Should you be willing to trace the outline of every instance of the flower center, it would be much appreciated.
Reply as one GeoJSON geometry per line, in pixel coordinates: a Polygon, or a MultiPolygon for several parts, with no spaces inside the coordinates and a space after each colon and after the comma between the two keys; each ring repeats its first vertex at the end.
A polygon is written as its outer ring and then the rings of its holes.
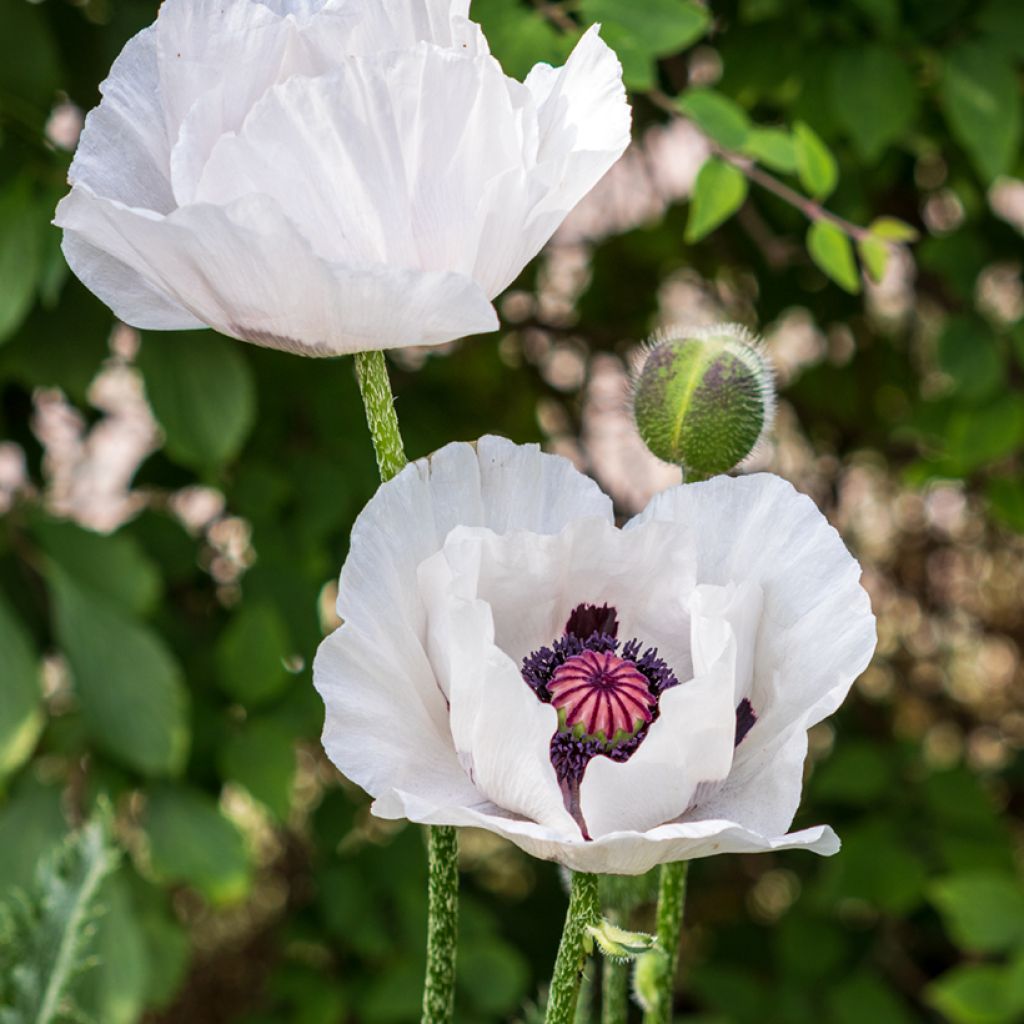
{"type": "Polygon", "coordinates": [[[627,660],[610,651],[585,650],[570,657],[555,669],[547,686],[551,704],[558,710],[561,729],[584,739],[597,740],[612,748],[631,738],[652,721],[658,698],[651,691],[648,680],[632,661],[627,660]]]}

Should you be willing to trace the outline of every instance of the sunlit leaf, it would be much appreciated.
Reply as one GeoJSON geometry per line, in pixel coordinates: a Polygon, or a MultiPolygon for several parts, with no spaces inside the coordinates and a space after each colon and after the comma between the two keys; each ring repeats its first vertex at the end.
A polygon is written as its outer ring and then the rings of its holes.
{"type": "Polygon", "coordinates": [[[741,171],[723,160],[712,158],[704,163],[698,175],[693,193],[685,235],[685,240],[690,243],[698,241],[712,231],[736,212],[742,205],[748,193],[748,183],[741,171]]]}
{"type": "Polygon", "coordinates": [[[860,291],[860,279],[857,269],[853,246],[848,236],[840,228],[828,221],[820,220],[812,223],[807,236],[807,246],[809,254],[815,263],[824,273],[848,292],[855,294],[860,291]]]}

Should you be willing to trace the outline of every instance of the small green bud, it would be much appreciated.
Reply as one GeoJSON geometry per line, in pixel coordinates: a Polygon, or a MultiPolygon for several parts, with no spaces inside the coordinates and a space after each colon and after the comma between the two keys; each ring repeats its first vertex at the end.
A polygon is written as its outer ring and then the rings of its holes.
{"type": "Polygon", "coordinates": [[[685,480],[700,480],[731,470],[751,454],[772,423],[775,406],[774,376],[755,336],[739,325],[728,324],[687,331],[673,330],[656,335],[635,383],[634,412],[637,427],[646,445],[659,459],[682,466],[685,480]]]}
{"type": "Polygon", "coordinates": [[[636,958],[633,973],[633,997],[645,1014],[657,1013],[659,1005],[659,981],[665,971],[669,969],[669,957],[660,947],[656,946],[636,958]]]}
{"type": "Polygon", "coordinates": [[[604,956],[619,961],[625,961],[635,959],[654,947],[655,937],[645,933],[629,931],[618,926],[603,917],[597,925],[588,925],[586,930],[588,935],[597,945],[604,956]]]}

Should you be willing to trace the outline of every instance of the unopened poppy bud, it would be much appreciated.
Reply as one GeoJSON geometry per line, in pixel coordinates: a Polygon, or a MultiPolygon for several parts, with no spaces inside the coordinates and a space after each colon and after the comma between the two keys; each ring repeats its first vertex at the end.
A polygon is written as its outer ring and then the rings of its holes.
{"type": "Polygon", "coordinates": [[[681,466],[686,480],[700,480],[729,471],[750,455],[771,425],[775,404],[773,372],[760,348],[758,339],[741,326],[727,324],[694,330],[670,330],[657,335],[636,380],[634,400],[635,422],[646,445],[658,458],[681,466]]]}

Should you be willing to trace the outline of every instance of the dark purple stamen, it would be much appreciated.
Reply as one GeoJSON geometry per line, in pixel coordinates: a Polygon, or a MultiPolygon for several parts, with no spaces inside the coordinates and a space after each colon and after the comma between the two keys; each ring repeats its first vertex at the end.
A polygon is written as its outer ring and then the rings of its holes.
{"type": "Polygon", "coordinates": [[[617,637],[619,626],[616,610],[608,605],[579,604],[570,614],[563,635],[549,646],[541,647],[524,658],[521,669],[524,680],[543,703],[555,703],[561,710],[565,720],[551,740],[550,755],[569,812],[577,821],[585,838],[590,839],[580,807],[579,788],[588,763],[596,756],[603,756],[620,763],[628,760],[636,750],[659,715],[658,699],[664,691],[679,684],[679,680],[654,647],[643,650],[641,640],[631,639],[621,645],[617,637]],[[593,654],[602,655],[601,663],[621,674],[623,680],[631,680],[634,688],[646,681],[647,696],[644,713],[633,716],[636,706],[628,705],[623,713],[636,728],[631,736],[622,728],[617,737],[602,730],[591,736],[586,730],[588,724],[598,724],[568,708],[571,673],[586,665],[597,666],[593,654]],[[558,695],[551,693],[553,681],[558,695]],[[558,671],[572,660],[569,668],[558,671]]]}
{"type": "Polygon", "coordinates": [[[738,746],[746,736],[757,721],[757,717],[748,698],[744,698],[737,707],[736,712],[736,719],[735,746],[738,746]]]}
{"type": "Polygon", "coordinates": [[[617,637],[619,625],[615,608],[606,604],[599,606],[588,604],[580,604],[571,613],[564,629],[565,634],[574,636],[585,642],[595,633],[609,636],[613,638],[617,637]]]}

